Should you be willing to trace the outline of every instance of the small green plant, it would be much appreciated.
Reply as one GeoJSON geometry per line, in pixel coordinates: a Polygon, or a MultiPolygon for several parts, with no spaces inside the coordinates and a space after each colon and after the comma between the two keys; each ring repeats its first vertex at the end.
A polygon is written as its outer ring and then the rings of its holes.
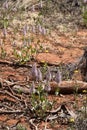
{"type": "Polygon", "coordinates": [[[37,87],[36,93],[35,91],[31,93],[31,103],[32,109],[34,112],[35,116],[42,118],[44,118],[46,116],[46,112],[47,110],[51,110],[52,108],[52,102],[50,102],[47,98],[47,94],[44,90],[42,84],[38,84],[40,85],[37,87]]]}
{"type": "Polygon", "coordinates": [[[47,62],[46,62],[42,60],[41,62],[43,65],[42,72],[44,76],[47,70],[48,65],[47,62]]]}
{"type": "Polygon", "coordinates": [[[83,17],[83,21],[86,26],[87,26],[87,9],[85,12],[84,10],[83,17]]]}
{"type": "Polygon", "coordinates": [[[8,27],[14,18],[14,16],[16,13],[16,11],[13,11],[14,6],[13,8],[14,4],[10,3],[9,5],[9,1],[6,0],[6,1],[0,3],[0,17],[1,15],[0,22],[0,28],[8,28],[8,27]]]}
{"type": "Polygon", "coordinates": [[[9,23],[9,20],[7,16],[8,16],[5,9],[5,12],[2,10],[2,18],[0,20],[0,27],[3,28],[7,28],[9,23]]]}
{"type": "Polygon", "coordinates": [[[83,103],[83,109],[84,109],[83,113],[85,118],[87,118],[87,90],[83,90],[83,93],[86,94],[85,97],[85,99],[83,103]]]}
{"type": "Polygon", "coordinates": [[[13,54],[17,60],[18,63],[23,64],[27,61],[29,60],[29,58],[25,50],[18,51],[15,49],[14,48],[13,54]]]}
{"type": "Polygon", "coordinates": [[[75,102],[74,106],[77,110],[78,108],[78,99],[77,101],[78,93],[78,87],[79,87],[75,79],[74,91],[74,98],[75,102]]]}
{"type": "Polygon", "coordinates": [[[2,47],[1,48],[1,52],[0,56],[3,60],[5,58],[7,54],[5,49],[2,47]]]}
{"type": "Polygon", "coordinates": [[[18,124],[17,126],[17,130],[27,130],[22,124],[18,124]]]}
{"type": "Polygon", "coordinates": [[[22,47],[20,51],[19,51],[15,49],[13,50],[13,54],[17,60],[18,62],[18,63],[22,64],[26,63],[26,62],[31,60],[34,54],[36,54],[36,49],[31,46],[30,47],[26,46],[22,47]]]}
{"type": "Polygon", "coordinates": [[[60,93],[60,89],[58,87],[55,92],[55,94],[57,97],[60,93]]]}
{"type": "Polygon", "coordinates": [[[87,26],[87,0],[86,3],[85,2],[82,8],[83,10],[83,14],[82,15],[84,24],[87,26]]]}
{"type": "MultiPolygon", "coordinates": [[[[37,43],[33,45],[32,45],[31,41],[32,43],[32,39],[29,39],[24,36],[22,40],[23,42],[23,44],[22,44],[20,49],[19,50],[15,48],[14,49],[14,44],[13,47],[13,54],[18,63],[23,64],[27,63],[25,62],[32,60],[30,59],[34,59],[37,53],[42,52],[43,48],[39,42],[41,41],[37,41],[37,43]]],[[[26,35],[26,32],[24,29],[25,32],[24,32],[26,35]]]]}

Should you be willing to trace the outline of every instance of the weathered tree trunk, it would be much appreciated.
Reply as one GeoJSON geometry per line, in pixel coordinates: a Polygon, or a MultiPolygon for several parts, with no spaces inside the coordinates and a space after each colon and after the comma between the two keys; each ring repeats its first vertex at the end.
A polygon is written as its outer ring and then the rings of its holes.
{"type": "Polygon", "coordinates": [[[50,83],[51,89],[52,90],[48,93],[54,94],[55,93],[57,89],[59,89],[59,93],[66,94],[75,93],[73,92],[79,93],[83,93],[84,90],[87,91],[87,83],[82,81],[75,81],[72,80],[68,81],[62,81],[59,86],[56,82],[52,82],[50,83]]]}

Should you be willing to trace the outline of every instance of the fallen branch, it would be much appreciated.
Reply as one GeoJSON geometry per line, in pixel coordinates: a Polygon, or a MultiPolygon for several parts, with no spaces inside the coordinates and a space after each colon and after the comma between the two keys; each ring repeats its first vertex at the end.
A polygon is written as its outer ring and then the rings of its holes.
{"type": "Polygon", "coordinates": [[[24,67],[31,68],[33,66],[30,64],[22,64],[16,61],[14,62],[9,61],[5,60],[1,60],[0,58],[0,64],[2,64],[7,65],[13,67],[11,66],[18,67],[24,67]]]}
{"type": "Polygon", "coordinates": [[[15,114],[13,113],[17,114],[21,114],[25,112],[23,111],[18,110],[14,111],[10,111],[5,110],[1,111],[0,110],[0,114],[15,114]]]}
{"type": "Polygon", "coordinates": [[[50,83],[51,89],[50,93],[53,94],[54,94],[57,89],[59,89],[59,93],[68,94],[75,92],[81,93],[84,91],[82,90],[87,90],[87,83],[82,81],[75,81],[72,80],[68,81],[62,81],[59,85],[55,82],[52,82],[50,83]]]}
{"type": "Polygon", "coordinates": [[[13,95],[9,92],[6,90],[2,91],[0,91],[0,94],[8,95],[9,96],[17,101],[22,101],[22,100],[18,98],[18,97],[13,95]]]}
{"type": "Polygon", "coordinates": [[[14,85],[13,88],[14,91],[23,93],[28,94],[29,94],[29,89],[25,87],[21,87],[20,85],[14,85]]]}
{"type": "Polygon", "coordinates": [[[0,78],[0,87],[6,86],[10,86],[10,87],[15,85],[19,85],[20,83],[20,85],[27,84],[25,83],[27,82],[23,81],[11,82],[7,80],[0,78]]]}
{"type": "Polygon", "coordinates": [[[36,119],[30,119],[29,121],[30,125],[34,127],[36,129],[34,130],[38,130],[38,126],[37,128],[38,125],[39,124],[35,125],[37,124],[34,124],[34,120],[36,119]]]}
{"type": "MultiPolygon", "coordinates": [[[[59,93],[65,94],[69,94],[74,92],[83,93],[83,90],[87,90],[87,83],[82,81],[75,81],[72,80],[68,81],[62,81],[59,86],[56,82],[50,82],[50,85],[51,89],[49,93],[50,94],[55,94],[56,90],[60,89],[59,90],[59,93]]],[[[29,89],[25,87],[21,87],[20,85],[14,85],[13,88],[14,91],[18,92],[18,90],[19,90],[24,93],[27,94],[29,94],[29,89]]]]}
{"type": "MultiPolygon", "coordinates": [[[[50,85],[51,89],[49,93],[52,94],[54,94],[57,89],[59,89],[59,92],[63,94],[68,94],[72,93],[76,91],[79,93],[82,93],[84,91],[82,90],[87,90],[87,82],[80,81],[76,80],[77,81],[71,80],[67,81],[63,81],[59,84],[58,84],[55,82],[50,82],[50,85]]],[[[21,83],[23,82],[15,82],[13,83],[9,81],[5,80],[2,80],[0,77],[0,82],[1,86],[4,86],[4,82],[5,83],[7,83],[5,85],[8,86],[12,86],[13,87],[13,91],[14,89],[17,93],[19,89],[22,93],[28,94],[29,93],[29,89],[25,86],[27,85],[23,85],[26,87],[21,87],[20,84],[21,83]]]]}

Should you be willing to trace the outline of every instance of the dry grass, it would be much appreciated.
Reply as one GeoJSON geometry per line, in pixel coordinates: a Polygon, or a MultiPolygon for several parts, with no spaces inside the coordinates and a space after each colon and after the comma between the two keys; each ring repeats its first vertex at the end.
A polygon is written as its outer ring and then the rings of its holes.
{"type": "Polygon", "coordinates": [[[17,0],[16,5],[16,6],[20,8],[25,7],[26,8],[32,5],[33,4],[37,3],[39,1],[37,0],[20,0],[22,1],[18,0],[17,0]]]}

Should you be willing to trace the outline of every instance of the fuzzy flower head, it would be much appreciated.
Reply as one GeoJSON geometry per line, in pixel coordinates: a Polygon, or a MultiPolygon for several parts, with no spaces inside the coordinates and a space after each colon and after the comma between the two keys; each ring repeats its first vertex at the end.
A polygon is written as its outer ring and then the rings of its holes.
{"type": "Polygon", "coordinates": [[[47,81],[51,81],[52,77],[50,69],[48,68],[46,75],[46,79],[47,81]]]}
{"type": "Polygon", "coordinates": [[[42,73],[40,69],[38,67],[38,81],[42,81],[43,77],[42,79],[42,73]]]}
{"type": "Polygon", "coordinates": [[[58,83],[60,83],[62,80],[62,75],[60,71],[61,70],[58,70],[55,77],[55,81],[58,83]]]}
{"type": "Polygon", "coordinates": [[[46,35],[46,29],[44,28],[42,28],[42,34],[45,35],[46,35]]]}
{"type": "Polygon", "coordinates": [[[15,6],[12,10],[13,12],[17,12],[17,8],[15,6]]]}
{"type": "Polygon", "coordinates": [[[35,5],[32,6],[32,10],[34,13],[35,9],[35,5]]]}
{"type": "Polygon", "coordinates": [[[51,87],[49,82],[45,85],[44,89],[45,91],[50,92],[51,91],[51,87]]]}
{"type": "Polygon", "coordinates": [[[6,9],[8,9],[8,1],[6,1],[3,3],[3,7],[6,9]]]}
{"type": "Polygon", "coordinates": [[[35,26],[32,26],[32,32],[35,33],[35,26]]]}
{"type": "Polygon", "coordinates": [[[31,39],[29,38],[27,42],[28,46],[31,46],[31,39]]]}
{"type": "Polygon", "coordinates": [[[36,92],[35,87],[34,81],[33,83],[32,81],[32,86],[30,88],[30,94],[32,94],[36,92]]]}
{"type": "Polygon", "coordinates": [[[23,33],[25,37],[29,29],[29,27],[26,23],[23,28],[23,33]]]}
{"type": "Polygon", "coordinates": [[[40,0],[40,6],[42,9],[43,5],[42,0],[40,0]]]}
{"type": "Polygon", "coordinates": [[[87,4],[87,0],[83,0],[83,3],[86,4],[87,4]]]}
{"type": "Polygon", "coordinates": [[[24,38],[22,45],[22,47],[26,47],[27,43],[25,39],[24,38]]]}
{"type": "Polygon", "coordinates": [[[40,33],[42,32],[42,28],[41,25],[38,25],[38,29],[40,33]]]}
{"type": "Polygon", "coordinates": [[[26,27],[25,25],[23,28],[23,35],[26,36],[27,32],[26,27]]]}
{"type": "Polygon", "coordinates": [[[38,77],[38,70],[36,64],[35,62],[32,66],[32,71],[31,69],[32,76],[32,78],[33,76],[36,81],[38,77]]]}

